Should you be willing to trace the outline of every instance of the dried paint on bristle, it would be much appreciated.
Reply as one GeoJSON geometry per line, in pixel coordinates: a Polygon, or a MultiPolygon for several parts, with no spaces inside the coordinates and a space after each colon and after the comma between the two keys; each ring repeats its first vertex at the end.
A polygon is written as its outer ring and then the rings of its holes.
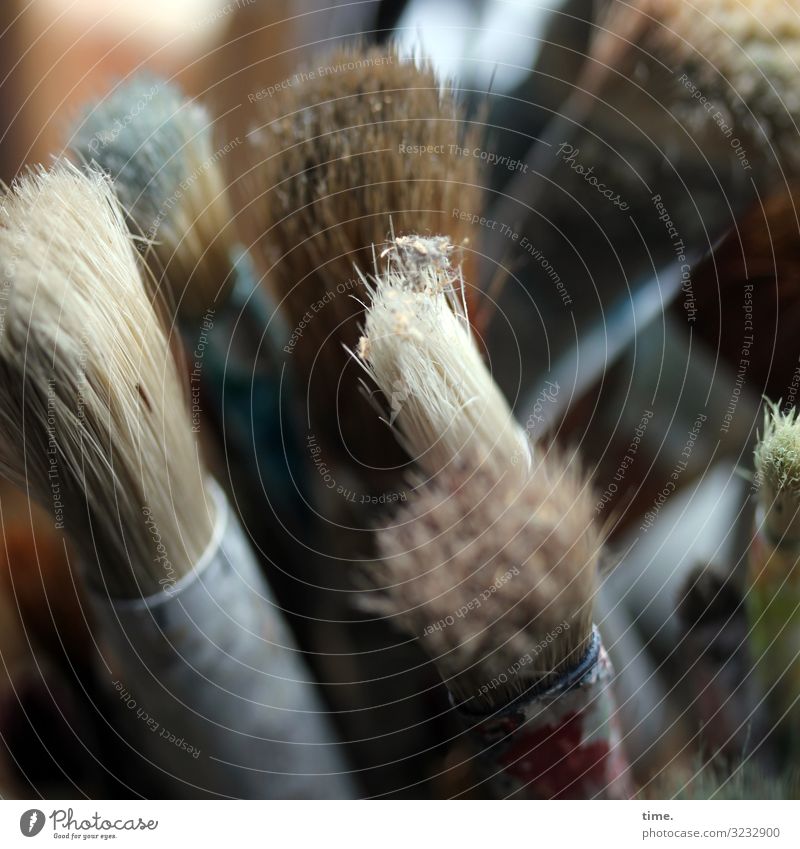
{"type": "Polygon", "coordinates": [[[279,91],[261,103],[261,126],[250,134],[252,165],[240,182],[248,204],[243,220],[260,254],[290,327],[303,324],[303,334],[293,351],[293,363],[303,379],[313,375],[308,397],[321,427],[331,420],[332,440],[358,451],[369,446],[375,466],[403,462],[384,427],[365,420],[370,412],[361,398],[357,380],[339,380],[348,362],[345,350],[356,346],[365,291],[353,268],[373,268],[373,245],[383,245],[389,233],[449,234],[455,244],[465,242],[475,229],[453,210],[475,211],[482,208],[478,159],[453,154],[455,144],[464,149],[478,146],[476,132],[466,125],[454,88],[438,78],[430,64],[401,56],[396,46],[338,50],[318,65],[335,69],[279,91]],[[302,319],[317,302],[325,302],[310,323],[302,319]],[[337,421],[329,414],[338,404],[345,414],[337,421]]]}
{"type": "Polygon", "coordinates": [[[410,276],[416,269],[435,268],[440,274],[445,274],[451,270],[453,266],[452,258],[454,250],[453,244],[447,236],[434,236],[428,237],[417,235],[410,235],[391,238],[382,252],[380,257],[396,265],[410,276]]]}
{"type": "Polygon", "coordinates": [[[193,439],[184,389],[166,337],[142,283],[138,261],[120,207],[108,179],[96,172],[86,175],[67,163],[58,163],[51,171],[37,170],[23,177],[3,196],[0,222],[3,286],[7,299],[0,336],[0,379],[6,389],[0,398],[0,470],[35,496],[73,540],[94,580],[117,597],[151,593],[171,584],[191,569],[211,537],[212,520],[204,493],[204,475],[193,439]]]}
{"type": "Polygon", "coordinates": [[[544,454],[524,482],[512,475],[496,476],[484,468],[477,472],[452,469],[416,492],[393,518],[393,524],[376,532],[381,561],[370,569],[367,578],[373,588],[367,603],[376,612],[392,617],[400,628],[417,638],[457,698],[495,706],[507,702],[534,685],[544,685],[580,661],[590,641],[601,537],[595,523],[591,490],[572,464],[568,464],[552,452],[544,454]]]}
{"type": "Polygon", "coordinates": [[[131,231],[153,245],[145,249],[156,280],[165,277],[175,301],[191,314],[200,314],[216,301],[223,301],[227,290],[232,284],[231,255],[234,239],[231,208],[220,161],[228,149],[214,149],[211,117],[201,105],[188,101],[175,86],[157,78],[141,76],[119,86],[88,109],[69,144],[75,157],[90,167],[95,163],[112,178],[120,201],[132,220],[131,231]]]}
{"type": "Polygon", "coordinates": [[[460,455],[470,455],[493,468],[497,474],[516,469],[525,474],[531,463],[528,435],[517,424],[507,402],[485,364],[471,332],[460,285],[460,270],[439,261],[450,254],[447,250],[434,257],[416,252],[388,264],[387,270],[369,283],[369,302],[364,323],[364,335],[357,346],[358,357],[391,406],[388,418],[411,457],[432,477],[455,462],[460,455]]]}
{"type": "Polygon", "coordinates": [[[445,236],[430,236],[411,235],[390,238],[381,254],[386,270],[403,277],[409,287],[422,292],[445,292],[449,298],[459,300],[459,304],[453,304],[456,311],[461,310],[466,316],[466,304],[467,300],[461,264],[461,253],[457,252],[449,238],[445,236]],[[459,262],[455,261],[457,255],[459,262]]]}
{"type": "Polygon", "coordinates": [[[797,83],[800,60],[800,4],[783,0],[753,0],[747,4],[739,0],[640,0],[633,5],[612,3],[607,18],[598,30],[597,51],[604,61],[612,61],[613,49],[627,51],[633,49],[641,56],[651,52],[661,61],[672,67],[677,81],[682,74],[714,107],[713,112],[729,111],[723,118],[729,126],[734,121],[759,125],[784,153],[792,153],[796,146],[800,113],[800,94],[797,83]]]}

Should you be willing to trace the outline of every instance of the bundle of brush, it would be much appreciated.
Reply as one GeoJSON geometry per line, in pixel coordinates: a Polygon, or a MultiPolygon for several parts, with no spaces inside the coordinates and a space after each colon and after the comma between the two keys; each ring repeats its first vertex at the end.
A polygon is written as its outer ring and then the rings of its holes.
{"type": "Polygon", "coordinates": [[[798,729],[800,714],[800,424],[796,408],[782,412],[777,405],[768,403],[765,413],[764,430],[755,451],[757,499],[756,527],[750,551],[745,598],[749,621],[750,645],[762,688],[770,708],[770,720],[787,756],[787,763],[795,764],[800,740],[798,729]]]}
{"type": "Polygon", "coordinates": [[[186,399],[169,343],[146,292],[121,209],[106,178],[96,172],[87,176],[68,164],[58,164],[50,171],[36,171],[20,179],[3,198],[0,244],[8,303],[0,346],[0,375],[7,390],[2,396],[0,465],[4,473],[22,484],[46,508],[77,549],[104,640],[109,644],[101,664],[138,748],[134,773],[155,766],[157,783],[143,792],[154,793],[160,785],[178,795],[291,796],[338,796],[351,791],[315,694],[238,523],[218,487],[208,478],[199,458],[186,399]]]}
{"type": "Polygon", "coordinates": [[[262,100],[262,125],[251,133],[253,165],[241,180],[248,204],[244,217],[260,245],[268,276],[293,332],[285,351],[301,377],[309,416],[309,428],[325,446],[325,455],[362,480],[370,492],[382,491],[398,480],[397,465],[406,461],[384,426],[370,415],[344,351],[357,343],[365,290],[353,267],[371,268],[373,245],[383,243],[393,226],[394,233],[448,234],[457,245],[469,239],[474,228],[470,221],[481,209],[476,157],[463,154],[475,146],[474,132],[467,128],[453,88],[438,78],[428,63],[401,56],[396,48],[342,48],[325,59],[318,68],[301,70],[262,100]]]}
{"type": "MultiPolygon", "coordinates": [[[[263,516],[277,511],[283,522],[292,525],[307,518],[298,489],[303,480],[291,426],[281,428],[281,372],[277,353],[284,343],[285,329],[238,238],[221,162],[241,145],[239,137],[215,147],[212,119],[201,104],[188,100],[174,84],[143,74],[117,87],[104,99],[87,108],[70,141],[74,159],[109,174],[128,217],[130,229],[139,241],[158,293],[178,320],[190,359],[190,377],[195,426],[209,414],[232,475],[249,485],[245,504],[258,504],[258,510],[248,517],[257,528],[264,525],[263,516]]],[[[269,547],[268,538],[258,542],[269,547]]]]}
{"type": "Polygon", "coordinates": [[[388,526],[377,531],[381,563],[369,576],[377,591],[368,603],[418,639],[449,688],[453,702],[476,739],[491,792],[500,796],[579,797],[627,795],[628,782],[608,686],[611,668],[592,619],[601,536],[594,524],[594,499],[582,476],[551,451],[532,459],[526,434],[516,423],[480,357],[459,298],[460,274],[445,262],[430,262],[430,249],[393,262],[373,281],[359,355],[387,399],[401,388],[403,396],[391,405],[399,438],[427,476],[388,526]]]}

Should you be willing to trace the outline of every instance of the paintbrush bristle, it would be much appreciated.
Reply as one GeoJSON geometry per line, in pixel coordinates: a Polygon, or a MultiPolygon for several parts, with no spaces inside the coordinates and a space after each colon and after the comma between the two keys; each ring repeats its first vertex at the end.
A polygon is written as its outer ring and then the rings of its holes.
{"type": "Polygon", "coordinates": [[[0,331],[0,378],[5,388],[0,400],[0,469],[38,499],[75,543],[91,576],[114,595],[137,595],[168,586],[190,570],[210,539],[212,522],[203,487],[204,476],[193,438],[184,391],[169,344],[142,282],[139,265],[121,209],[108,180],[97,172],[87,175],[62,162],[49,171],[36,170],[20,178],[3,196],[0,238],[5,304],[0,331]]]}
{"type": "Polygon", "coordinates": [[[776,404],[767,403],[764,414],[764,431],[757,444],[754,454],[756,479],[759,489],[759,500],[764,512],[764,523],[774,543],[787,545],[800,541],[800,422],[797,408],[782,412],[776,404]]]}
{"type": "Polygon", "coordinates": [[[747,3],[736,0],[640,0],[631,4],[614,0],[599,27],[592,53],[603,64],[618,65],[620,54],[634,55],[640,59],[651,55],[670,67],[683,95],[682,100],[700,104],[725,132],[741,136],[744,127],[762,131],[783,154],[793,154],[797,141],[800,100],[797,83],[800,60],[800,8],[795,0],[757,0],[747,3]]]}
{"type": "Polygon", "coordinates": [[[487,705],[503,704],[534,685],[541,685],[579,662],[591,640],[593,600],[596,589],[601,536],[596,526],[590,488],[577,471],[551,450],[538,457],[534,470],[523,482],[513,475],[496,476],[484,467],[477,472],[452,467],[434,482],[421,488],[377,535],[380,560],[367,577],[376,590],[368,603],[373,609],[392,617],[398,626],[418,639],[457,698],[487,705]]]}
{"type": "Polygon", "coordinates": [[[130,217],[132,232],[144,239],[143,247],[156,280],[166,282],[170,296],[180,310],[196,317],[217,302],[223,301],[232,283],[232,253],[235,237],[221,160],[238,140],[215,150],[212,119],[200,104],[187,100],[175,85],[144,75],[120,85],[101,100],[89,107],[69,143],[76,158],[90,167],[98,166],[111,177],[121,202],[130,217]]]}
{"type": "Polygon", "coordinates": [[[764,415],[764,432],[755,450],[755,464],[759,478],[774,489],[791,489],[800,496],[800,423],[797,409],[792,409],[782,413],[777,405],[767,403],[764,415]]]}
{"type": "Polygon", "coordinates": [[[314,381],[307,394],[317,422],[331,422],[332,442],[343,442],[342,457],[353,451],[366,463],[388,465],[402,461],[384,428],[371,424],[356,381],[341,374],[349,364],[343,345],[350,349],[357,343],[364,289],[353,268],[372,268],[374,245],[382,245],[392,228],[397,233],[446,234],[460,246],[475,229],[458,214],[481,212],[477,158],[455,152],[455,146],[470,151],[477,142],[467,126],[454,89],[437,77],[429,63],[402,57],[396,47],[339,49],[308,73],[299,72],[282,88],[262,101],[262,125],[251,133],[253,165],[242,181],[248,204],[246,216],[289,327],[302,328],[292,355],[301,379],[314,381]],[[333,422],[330,412],[338,407],[345,414],[333,422]],[[369,457],[364,451],[373,440],[377,446],[369,457]]]}
{"type": "Polygon", "coordinates": [[[413,459],[431,478],[449,467],[459,456],[470,455],[500,474],[515,467],[527,472],[531,462],[528,437],[515,421],[508,404],[486,366],[471,331],[462,294],[463,286],[460,269],[452,267],[445,241],[414,238],[394,242],[387,252],[389,260],[385,271],[366,284],[370,300],[357,353],[367,371],[388,400],[388,422],[395,427],[399,439],[413,459]]]}

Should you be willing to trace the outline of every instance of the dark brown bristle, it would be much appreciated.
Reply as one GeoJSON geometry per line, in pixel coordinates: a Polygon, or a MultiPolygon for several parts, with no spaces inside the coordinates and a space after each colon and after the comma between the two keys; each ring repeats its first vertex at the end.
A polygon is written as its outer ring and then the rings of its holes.
{"type": "MultiPolygon", "coordinates": [[[[798,185],[793,185],[757,203],[743,216],[710,256],[692,272],[692,285],[696,317],[693,323],[694,331],[736,371],[740,369],[743,346],[761,334],[762,345],[756,344],[749,350],[748,378],[757,393],[782,400],[784,407],[796,406],[797,402],[796,356],[781,354],[793,350],[800,325],[800,225],[798,221],[798,185]]],[[[684,303],[674,306],[675,313],[684,313],[684,303]]]]}
{"type": "Polygon", "coordinates": [[[800,52],[800,21],[795,4],[777,0],[696,0],[692,3],[681,0],[611,0],[596,30],[584,76],[578,88],[597,93],[602,83],[619,75],[626,77],[640,63],[668,70],[673,82],[672,108],[688,117],[694,112],[702,117],[696,129],[708,122],[709,115],[715,115],[712,127],[735,124],[737,136],[751,139],[752,156],[765,156],[771,163],[776,152],[783,165],[797,168],[797,127],[800,104],[797,94],[797,63],[800,52]]]}
{"type": "Polygon", "coordinates": [[[384,468],[404,460],[388,429],[361,396],[358,371],[344,350],[357,345],[365,292],[354,267],[368,273],[373,270],[373,245],[378,252],[392,230],[397,234],[446,235],[458,246],[470,235],[469,225],[458,218],[458,211],[479,212],[478,159],[456,154],[451,146],[472,147],[476,143],[467,130],[453,90],[438,79],[429,64],[402,58],[395,48],[341,49],[319,64],[330,72],[297,73],[290,84],[262,102],[262,126],[251,134],[254,165],[243,181],[249,204],[246,216],[289,326],[301,330],[291,354],[310,401],[314,431],[327,430],[330,446],[346,459],[351,452],[359,462],[384,468]],[[430,146],[430,153],[409,152],[416,146],[430,146]]]}
{"type": "Polygon", "coordinates": [[[378,531],[378,548],[383,563],[371,568],[368,578],[375,591],[369,595],[369,606],[393,618],[397,625],[418,639],[458,698],[496,705],[507,701],[534,684],[541,684],[579,662],[590,641],[601,536],[594,522],[591,491],[578,473],[551,450],[537,459],[531,475],[522,483],[511,474],[498,478],[485,467],[474,473],[446,473],[414,495],[395,517],[395,524],[378,531]]]}

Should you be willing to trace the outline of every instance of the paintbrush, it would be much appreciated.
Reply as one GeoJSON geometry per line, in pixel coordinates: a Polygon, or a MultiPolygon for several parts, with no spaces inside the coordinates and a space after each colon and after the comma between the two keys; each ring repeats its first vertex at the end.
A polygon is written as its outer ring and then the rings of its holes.
{"type": "Polygon", "coordinates": [[[212,120],[201,104],[187,100],[173,83],[145,73],[117,85],[102,99],[86,107],[67,141],[76,160],[99,167],[111,177],[116,191],[160,291],[177,312],[197,317],[226,300],[236,281],[234,266],[237,243],[234,223],[220,162],[229,151],[214,146],[212,120]]]}
{"type": "Polygon", "coordinates": [[[437,667],[480,749],[486,779],[495,795],[571,796],[624,795],[629,791],[608,688],[611,667],[592,619],[601,536],[594,525],[594,499],[575,467],[549,451],[534,458],[526,433],[517,425],[481,359],[470,333],[461,290],[461,276],[444,255],[428,249],[389,258],[384,274],[373,279],[359,355],[387,399],[399,384],[403,395],[392,404],[396,432],[427,477],[390,525],[377,531],[380,564],[369,579],[381,585],[372,605],[417,639],[437,667]]]}
{"type": "Polygon", "coordinates": [[[458,247],[476,234],[473,219],[480,218],[481,204],[477,175],[479,160],[469,154],[475,146],[474,132],[467,126],[453,86],[439,79],[427,61],[402,56],[396,47],[382,48],[347,47],[333,52],[313,68],[301,68],[284,83],[255,94],[261,104],[261,119],[250,135],[251,165],[240,180],[247,204],[243,216],[291,331],[285,354],[296,368],[307,410],[308,430],[318,436],[329,466],[342,465],[370,491],[382,491],[399,480],[396,467],[407,461],[383,426],[369,414],[345,350],[357,344],[365,290],[353,267],[371,268],[373,245],[381,245],[390,233],[447,234],[458,247]]]}
{"type": "MultiPolygon", "coordinates": [[[[305,487],[292,425],[282,426],[281,394],[287,395],[291,376],[278,364],[278,351],[284,343],[285,328],[238,237],[223,167],[226,157],[236,154],[242,142],[239,137],[215,142],[214,123],[201,103],[187,99],[173,82],[142,74],[116,87],[104,98],[86,108],[69,141],[73,157],[91,168],[99,168],[110,176],[149,267],[159,300],[168,305],[168,319],[177,318],[187,351],[194,427],[199,433],[201,422],[209,419],[226,460],[221,466],[247,488],[246,508],[248,523],[262,528],[265,515],[280,514],[280,521],[293,527],[308,518],[301,493],[305,487]]],[[[269,523],[270,534],[259,534],[259,544],[272,551],[280,536],[277,523],[269,523]]]]}
{"type": "Polygon", "coordinates": [[[370,579],[381,587],[371,606],[417,639],[438,669],[476,746],[483,775],[478,790],[500,797],[579,798],[627,796],[629,782],[609,685],[612,669],[592,619],[601,538],[592,522],[592,500],[585,482],[550,451],[535,461],[533,470],[522,483],[515,475],[496,476],[489,469],[451,468],[424,487],[377,533],[381,561],[370,579]]]}
{"type": "Polygon", "coordinates": [[[770,719],[780,739],[789,744],[791,753],[797,751],[797,718],[800,711],[800,551],[800,427],[796,408],[783,413],[776,404],[766,403],[764,427],[755,451],[756,524],[749,555],[745,600],[748,615],[750,644],[759,680],[770,710],[770,719]]]}
{"type": "Polygon", "coordinates": [[[239,176],[242,228],[279,305],[290,331],[283,358],[297,377],[297,396],[304,408],[303,427],[309,459],[314,463],[315,503],[323,521],[318,544],[329,562],[307,583],[324,587],[327,615],[312,609],[313,619],[347,622],[346,627],[315,623],[320,658],[327,661],[330,697],[336,701],[374,793],[398,792],[428,777],[427,761],[441,736],[438,726],[442,712],[435,676],[419,674],[419,650],[396,645],[395,635],[380,622],[366,622],[351,607],[351,571],[336,567],[372,555],[372,512],[405,497],[403,470],[409,460],[361,392],[358,366],[346,353],[357,344],[366,292],[355,268],[372,269],[374,244],[379,252],[391,231],[399,238],[411,231],[430,236],[444,233],[471,259],[463,243],[477,232],[472,220],[480,217],[479,160],[469,155],[476,144],[453,87],[440,79],[427,64],[402,56],[396,48],[342,48],[303,66],[280,82],[268,80],[247,95],[248,108],[260,113],[249,136],[250,165],[239,176]],[[327,642],[352,646],[330,658],[327,642]],[[385,669],[406,670],[385,680],[385,669]],[[348,668],[339,658],[349,653],[348,668]],[[357,679],[359,686],[339,686],[357,679]]]}
{"type": "Polygon", "coordinates": [[[131,532],[143,524],[143,510],[148,509],[162,536],[178,542],[170,557],[175,581],[189,572],[210,539],[214,519],[204,495],[203,474],[192,438],[183,432],[184,419],[172,415],[175,402],[185,396],[165,337],[145,292],[126,230],[118,230],[120,209],[109,198],[109,184],[99,177],[83,179],[74,171],[62,165],[53,172],[38,171],[18,182],[4,198],[2,241],[6,261],[4,282],[9,296],[2,341],[2,371],[5,385],[15,389],[5,395],[2,416],[3,449],[0,461],[5,475],[26,489],[52,513],[59,529],[66,520],[92,582],[115,597],[146,596],[159,589],[166,574],[151,535],[131,532]]]}
{"type": "MultiPolygon", "coordinates": [[[[773,163],[772,177],[781,176],[781,167],[796,167],[795,143],[800,106],[796,91],[797,61],[800,56],[800,24],[795,7],[780,0],[769,0],[745,6],[736,0],[638,0],[612,0],[598,18],[582,72],[577,76],[573,91],[546,132],[546,144],[533,149],[530,169],[520,170],[515,179],[517,186],[536,184],[541,173],[552,174],[555,157],[550,142],[580,152],[589,135],[584,131],[599,119],[601,131],[613,133],[612,123],[640,121],[663,120],[663,112],[672,113],[670,141],[673,146],[696,149],[699,138],[708,143],[707,159],[737,163],[750,172],[755,164],[773,163]],[[627,98],[646,92],[647,110],[632,113],[614,99],[624,92],[627,98]],[[654,105],[662,116],[648,115],[654,105]]],[[[628,185],[643,177],[632,170],[614,173],[628,185]]],[[[539,183],[536,197],[528,195],[527,202],[534,205],[543,186],[539,183]]],[[[509,198],[500,201],[496,209],[509,209],[509,198]]],[[[506,190],[513,197],[524,196],[514,189],[506,190]]]]}
{"type": "Polygon", "coordinates": [[[3,198],[0,239],[7,306],[0,346],[0,373],[7,388],[0,411],[0,467],[45,507],[76,548],[105,646],[100,659],[139,770],[153,769],[158,786],[175,795],[274,797],[350,795],[352,790],[311,681],[225,496],[207,475],[195,444],[186,398],[168,340],[144,286],[122,211],[106,178],[97,173],[85,175],[68,164],[57,164],[51,171],[37,170],[17,181],[3,198]]]}

